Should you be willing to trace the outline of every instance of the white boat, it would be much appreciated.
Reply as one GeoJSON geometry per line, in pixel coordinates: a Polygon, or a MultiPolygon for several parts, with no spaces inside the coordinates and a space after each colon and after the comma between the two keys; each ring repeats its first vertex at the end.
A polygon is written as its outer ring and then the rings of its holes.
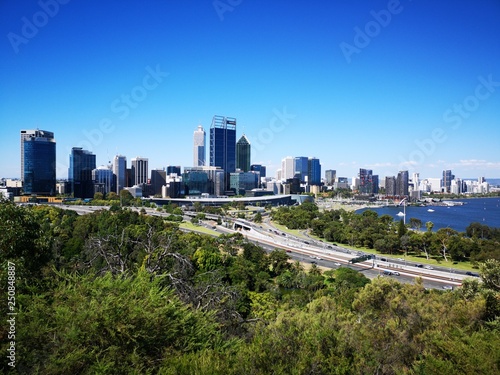
{"type": "Polygon", "coordinates": [[[396,215],[401,217],[404,216],[406,215],[402,212],[400,212],[396,215]]]}
{"type": "Polygon", "coordinates": [[[434,210],[433,209],[429,209],[426,211],[430,212],[434,212],[434,210]]]}

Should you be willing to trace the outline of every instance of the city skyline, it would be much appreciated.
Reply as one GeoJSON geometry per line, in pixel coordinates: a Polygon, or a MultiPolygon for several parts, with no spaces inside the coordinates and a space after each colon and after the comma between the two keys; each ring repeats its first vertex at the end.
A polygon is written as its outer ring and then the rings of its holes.
{"type": "Polygon", "coordinates": [[[497,151],[500,140],[500,40],[500,4],[496,1],[470,2],[392,1],[323,3],[316,1],[305,4],[256,1],[227,6],[225,12],[211,3],[155,2],[126,5],[114,1],[98,4],[44,0],[28,4],[8,2],[0,5],[0,29],[4,36],[0,44],[3,68],[0,72],[0,114],[2,151],[8,156],[0,159],[0,177],[20,178],[19,129],[50,129],[57,139],[57,178],[66,178],[71,147],[82,147],[97,155],[97,165],[106,165],[116,154],[148,156],[150,170],[171,165],[192,166],[193,130],[198,123],[207,129],[215,112],[235,117],[252,146],[252,164],[266,165],[268,176],[274,176],[285,155],[312,155],[321,160],[323,170],[335,169],[338,176],[354,177],[360,168],[372,169],[380,177],[396,175],[400,169],[430,177],[440,177],[444,169],[464,178],[500,178],[500,158],[497,151]]]}

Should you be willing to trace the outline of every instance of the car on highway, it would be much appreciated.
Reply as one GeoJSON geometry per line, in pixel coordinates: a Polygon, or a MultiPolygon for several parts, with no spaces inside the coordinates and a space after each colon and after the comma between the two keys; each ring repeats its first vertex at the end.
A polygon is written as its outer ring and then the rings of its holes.
{"type": "Polygon", "coordinates": [[[334,265],[337,266],[341,266],[341,264],[339,262],[335,262],[334,265]]]}
{"type": "Polygon", "coordinates": [[[468,271],[467,273],[466,271],[466,275],[468,276],[479,277],[479,274],[468,271]]]}
{"type": "Polygon", "coordinates": [[[423,268],[423,265],[421,264],[416,264],[415,267],[422,268],[423,268]]]}
{"type": "Polygon", "coordinates": [[[453,290],[453,286],[448,285],[444,285],[442,288],[445,290],[453,290]]]}
{"type": "Polygon", "coordinates": [[[433,267],[428,265],[423,268],[430,270],[433,270],[433,267]]]}

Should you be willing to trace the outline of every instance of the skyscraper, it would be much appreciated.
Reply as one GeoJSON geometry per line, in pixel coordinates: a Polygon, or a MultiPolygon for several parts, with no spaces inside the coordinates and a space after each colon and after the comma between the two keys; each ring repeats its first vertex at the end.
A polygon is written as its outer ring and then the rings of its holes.
{"type": "Polygon", "coordinates": [[[301,156],[303,157],[295,157],[294,160],[294,176],[298,174],[301,182],[305,182],[307,175],[308,177],[309,166],[308,159],[309,158],[301,156]]]}
{"type": "Polygon", "coordinates": [[[121,155],[117,155],[114,157],[113,166],[113,173],[116,177],[116,192],[117,194],[126,187],[127,187],[126,176],[126,157],[121,155]]]}
{"type": "Polygon", "coordinates": [[[131,166],[132,180],[134,185],[147,184],[149,175],[148,170],[148,158],[137,157],[132,159],[131,160],[131,166]]]}
{"type": "Polygon", "coordinates": [[[35,130],[21,130],[21,177],[23,184],[25,194],[55,194],[56,182],[56,143],[52,132],[37,129],[35,130]]]}
{"type": "Polygon", "coordinates": [[[409,188],[408,190],[409,182],[409,176],[408,171],[400,171],[398,174],[396,182],[396,195],[401,197],[410,195],[409,194],[409,188]]]}
{"type": "Polygon", "coordinates": [[[326,185],[331,186],[336,182],[336,170],[326,170],[325,173],[325,181],[326,185]]]}
{"type": "Polygon", "coordinates": [[[450,192],[451,186],[451,182],[455,177],[452,173],[452,171],[450,170],[443,170],[443,174],[442,183],[443,192],[448,193],[450,192]]]}
{"type": "Polygon", "coordinates": [[[229,190],[229,173],[235,172],[236,166],[236,119],[232,118],[215,115],[213,118],[210,130],[210,166],[215,167],[221,167],[225,174],[224,183],[224,188],[229,190]]]}
{"type": "Polygon", "coordinates": [[[73,147],[70,156],[70,162],[68,174],[68,178],[71,188],[71,192],[75,198],[93,198],[94,194],[94,182],[92,176],[92,172],[96,167],[96,156],[89,151],[85,150],[80,147],[73,147]]]}
{"type": "Polygon", "coordinates": [[[321,185],[321,169],[320,160],[314,157],[308,159],[308,184],[311,185],[321,185]]]}
{"type": "Polygon", "coordinates": [[[294,177],[294,160],[295,159],[290,156],[288,156],[281,160],[281,180],[285,181],[294,177]]]}
{"type": "Polygon", "coordinates": [[[244,172],[250,171],[251,155],[251,146],[249,141],[245,135],[242,135],[236,144],[236,167],[244,172]]]}
{"type": "Polygon", "coordinates": [[[206,154],[205,150],[206,146],[206,134],[202,126],[200,124],[194,132],[193,139],[193,166],[205,166],[205,154],[206,154]]]}
{"type": "Polygon", "coordinates": [[[373,177],[372,170],[364,169],[360,169],[359,176],[359,192],[362,194],[372,194],[373,192],[373,177]]]}

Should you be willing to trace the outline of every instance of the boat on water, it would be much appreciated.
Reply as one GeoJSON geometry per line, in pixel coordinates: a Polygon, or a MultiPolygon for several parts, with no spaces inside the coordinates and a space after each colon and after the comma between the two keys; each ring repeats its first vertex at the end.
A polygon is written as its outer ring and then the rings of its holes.
{"type": "Polygon", "coordinates": [[[436,210],[430,209],[426,210],[429,212],[433,212],[436,210]]]}
{"type": "Polygon", "coordinates": [[[396,215],[398,216],[402,217],[400,216],[404,216],[406,215],[402,212],[400,212],[396,215]]]}

